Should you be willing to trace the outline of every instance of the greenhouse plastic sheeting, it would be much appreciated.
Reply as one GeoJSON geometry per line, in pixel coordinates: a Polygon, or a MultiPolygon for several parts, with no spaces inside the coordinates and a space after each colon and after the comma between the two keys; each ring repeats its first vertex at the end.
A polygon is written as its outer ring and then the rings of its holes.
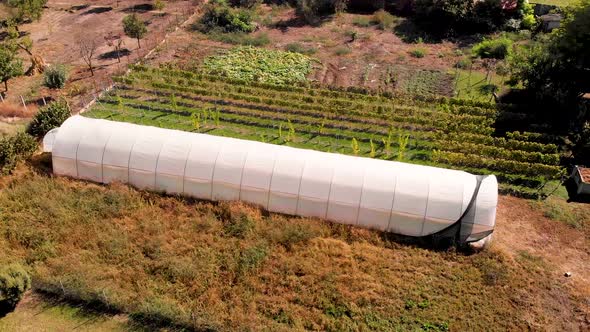
{"type": "Polygon", "coordinates": [[[492,233],[495,223],[498,190],[496,178],[492,176],[482,177],[460,171],[307,150],[243,140],[74,116],[69,119],[57,130],[52,131],[44,141],[47,150],[51,150],[54,174],[104,183],[116,181],[127,183],[139,188],[186,195],[206,200],[240,200],[257,204],[271,211],[308,217],[317,217],[341,223],[411,236],[423,236],[435,234],[460,223],[459,237],[465,242],[479,241],[492,233]]]}

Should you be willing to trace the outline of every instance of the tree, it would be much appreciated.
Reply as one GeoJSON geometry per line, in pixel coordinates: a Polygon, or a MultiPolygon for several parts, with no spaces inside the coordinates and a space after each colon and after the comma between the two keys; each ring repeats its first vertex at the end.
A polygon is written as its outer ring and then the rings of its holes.
{"type": "Polygon", "coordinates": [[[124,43],[123,42],[122,36],[118,34],[116,35],[112,33],[109,33],[109,35],[104,37],[105,41],[106,41],[108,46],[110,47],[114,47],[114,51],[117,57],[117,59],[119,63],[121,62],[120,58],[121,52],[122,47],[124,43]]]}
{"type": "Polygon", "coordinates": [[[93,64],[94,56],[98,48],[98,42],[93,38],[87,39],[83,37],[80,37],[77,42],[79,50],[79,53],[83,60],[86,64],[91,72],[91,76],[94,76],[94,69],[93,64]]]}
{"type": "Polygon", "coordinates": [[[511,59],[511,84],[521,83],[529,91],[533,92],[541,104],[551,105],[560,109],[560,113],[554,113],[556,123],[563,119],[578,128],[571,128],[578,131],[583,126],[587,116],[580,105],[582,96],[590,91],[590,46],[590,0],[582,0],[578,4],[565,9],[565,18],[560,28],[554,30],[552,34],[527,48],[521,48],[511,59]]]}
{"type": "Polygon", "coordinates": [[[48,0],[7,0],[6,3],[10,11],[11,16],[6,20],[4,25],[6,32],[6,41],[15,45],[29,55],[31,60],[31,65],[25,74],[32,75],[43,72],[46,66],[44,59],[41,56],[34,54],[32,48],[33,44],[31,39],[20,31],[19,25],[29,20],[40,20],[44,6],[48,0]]]}
{"type": "Polygon", "coordinates": [[[138,18],[137,14],[132,14],[127,16],[123,19],[124,33],[129,37],[137,39],[138,44],[138,48],[141,48],[140,41],[145,35],[147,33],[147,29],[144,21],[138,18]]]}
{"type": "Polygon", "coordinates": [[[22,35],[15,20],[8,20],[6,28],[6,43],[11,45],[10,47],[18,48],[26,52],[30,56],[31,66],[26,70],[26,75],[31,76],[43,72],[47,66],[43,57],[33,53],[33,43],[31,39],[27,36],[22,36],[22,35]]]}
{"type": "Polygon", "coordinates": [[[8,91],[8,80],[15,77],[19,76],[23,74],[22,61],[21,59],[17,57],[17,49],[9,44],[0,44],[0,81],[4,83],[5,91],[8,91]]]}
{"type": "Polygon", "coordinates": [[[47,0],[7,0],[6,3],[8,7],[12,8],[12,13],[13,18],[17,20],[18,23],[21,23],[27,20],[31,20],[35,21],[40,19],[45,5],[47,2],[47,0]]]}

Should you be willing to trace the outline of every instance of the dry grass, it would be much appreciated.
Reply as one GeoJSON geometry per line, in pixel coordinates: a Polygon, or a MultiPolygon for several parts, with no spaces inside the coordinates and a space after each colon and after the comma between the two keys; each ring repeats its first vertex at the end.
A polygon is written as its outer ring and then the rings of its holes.
{"type": "Polygon", "coordinates": [[[31,109],[26,109],[21,106],[17,106],[7,102],[3,103],[0,103],[0,118],[30,118],[34,115],[34,111],[31,109]]]}
{"type": "Polygon", "coordinates": [[[561,285],[551,279],[549,267],[530,255],[514,259],[497,249],[472,256],[452,251],[441,252],[393,242],[382,234],[313,220],[266,213],[257,208],[239,203],[213,203],[139,192],[121,185],[102,186],[60,178],[54,179],[22,170],[15,176],[0,182],[0,248],[0,264],[19,260],[29,265],[36,289],[96,308],[129,314],[133,320],[160,325],[174,325],[190,329],[210,328],[226,330],[277,330],[304,329],[341,331],[346,330],[482,330],[571,329],[571,324],[560,312],[574,312],[577,305],[561,285]]]}

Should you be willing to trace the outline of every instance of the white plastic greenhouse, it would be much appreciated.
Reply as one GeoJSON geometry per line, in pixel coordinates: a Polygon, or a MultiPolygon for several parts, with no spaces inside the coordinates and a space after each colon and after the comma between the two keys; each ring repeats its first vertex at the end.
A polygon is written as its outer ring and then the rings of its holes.
{"type": "Polygon", "coordinates": [[[116,181],[130,184],[138,188],[185,195],[208,200],[240,200],[260,205],[270,211],[303,216],[324,218],[331,221],[416,237],[445,234],[452,236],[462,243],[488,240],[494,228],[498,193],[496,177],[492,176],[477,176],[459,171],[307,150],[243,140],[74,116],[69,119],[60,127],[48,133],[44,140],[44,149],[52,153],[54,174],[104,183],[116,181]]]}

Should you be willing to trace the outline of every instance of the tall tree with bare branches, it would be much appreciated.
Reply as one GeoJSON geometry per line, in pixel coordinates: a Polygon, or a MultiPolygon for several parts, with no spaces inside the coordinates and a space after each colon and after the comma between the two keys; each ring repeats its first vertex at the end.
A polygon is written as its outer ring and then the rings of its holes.
{"type": "Polygon", "coordinates": [[[94,69],[93,62],[96,52],[98,48],[98,43],[96,39],[92,38],[87,38],[79,37],[77,43],[78,47],[80,56],[88,67],[91,73],[91,76],[94,76],[94,69]]]}

